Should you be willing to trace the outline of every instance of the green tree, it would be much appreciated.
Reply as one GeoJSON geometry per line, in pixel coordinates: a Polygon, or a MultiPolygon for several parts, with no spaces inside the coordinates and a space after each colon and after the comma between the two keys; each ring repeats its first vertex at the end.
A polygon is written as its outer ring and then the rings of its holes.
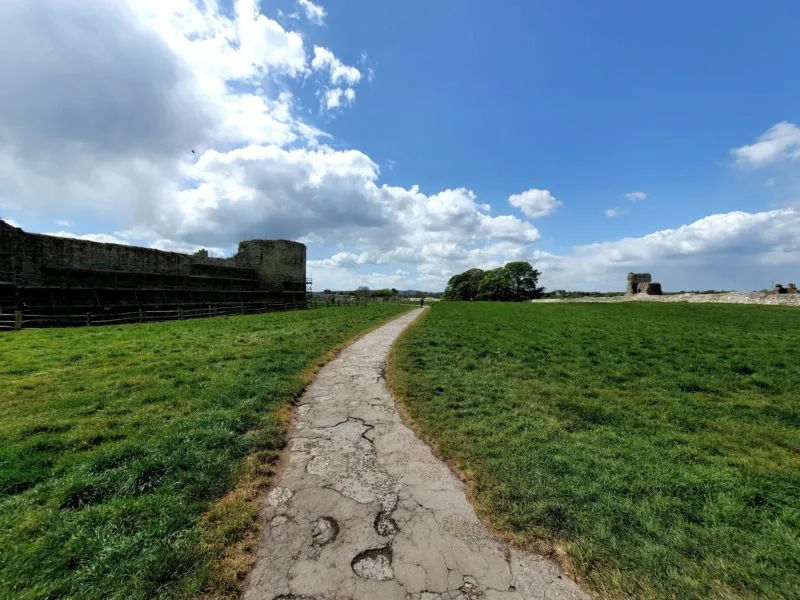
{"type": "Polygon", "coordinates": [[[477,300],[505,301],[515,299],[514,290],[515,283],[512,274],[504,268],[498,268],[486,272],[478,287],[477,300]]]}
{"type": "Polygon", "coordinates": [[[385,289],[377,290],[374,291],[370,294],[374,297],[383,298],[390,298],[397,295],[397,291],[393,289],[389,288],[383,288],[385,289]]]}
{"type": "Polygon", "coordinates": [[[541,274],[538,270],[534,269],[530,263],[525,261],[509,262],[503,268],[508,274],[511,279],[510,290],[516,300],[521,300],[534,298],[541,294],[542,289],[537,287],[538,278],[541,274]]]}
{"type": "Polygon", "coordinates": [[[476,298],[478,294],[478,288],[484,276],[485,272],[477,267],[451,277],[444,293],[444,298],[450,300],[471,300],[476,298]]]}
{"type": "Polygon", "coordinates": [[[443,297],[448,300],[467,300],[520,301],[541,296],[543,289],[536,286],[541,273],[528,262],[521,261],[507,263],[504,267],[486,271],[474,268],[450,277],[443,297]]]}

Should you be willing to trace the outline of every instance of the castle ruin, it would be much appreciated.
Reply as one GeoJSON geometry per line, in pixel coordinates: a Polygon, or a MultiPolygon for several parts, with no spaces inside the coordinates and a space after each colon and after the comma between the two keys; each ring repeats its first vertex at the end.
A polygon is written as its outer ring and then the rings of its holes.
{"type": "Polygon", "coordinates": [[[306,248],[304,244],[285,240],[253,240],[240,242],[238,252],[230,258],[211,258],[204,250],[192,255],[117,244],[104,243],[27,233],[0,220],[0,314],[21,311],[33,314],[50,315],[102,312],[111,313],[128,311],[238,305],[243,307],[256,304],[293,309],[307,307],[306,248]]]}
{"type": "Polygon", "coordinates": [[[650,273],[637,273],[629,272],[627,276],[627,287],[626,294],[629,295],[641,294],[650,295],[662,295],[661,283],[653,283],[650,273]]]}

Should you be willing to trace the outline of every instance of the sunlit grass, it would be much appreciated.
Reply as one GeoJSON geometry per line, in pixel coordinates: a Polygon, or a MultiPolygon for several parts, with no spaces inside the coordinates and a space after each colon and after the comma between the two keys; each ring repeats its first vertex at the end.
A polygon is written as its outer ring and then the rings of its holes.
{"type": "Polygon", "coordinates": [[[800,372],[800,311],[792,308],[721,305],[559,305],[444,303],[437,305],[401,339],[392,358],[391,378],[413,419],[439,450],[473,478],[473,491],[481,513],[504,530],[523,536],[529,543],[563,551],[574,573],[602,598],[800,598],[800,372]]]}
{"type": "Polygon", "coordinates": [[[277,450],[282,446],[287,404],[301,391],[313,370],[335,347],[409,307],[370,306],[112,327],[24,331],[0,335],[0,598],[116,598],[189,597],[204,592],[222,594],[235,590],[235,579],[246,565],[232,551],[252,523],[256,508],[253,497],[267,479],[277,450]]]}

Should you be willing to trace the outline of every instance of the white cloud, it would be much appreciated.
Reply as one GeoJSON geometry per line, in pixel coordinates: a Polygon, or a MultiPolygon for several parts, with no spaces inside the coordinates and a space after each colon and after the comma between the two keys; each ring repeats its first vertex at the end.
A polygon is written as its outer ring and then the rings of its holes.
{"type": "Polygon", "coordinates": [[[96,234],[76,234],[66,231],[59,231],[55,232],[46,232],[44,235],[96,242],[117,244],[124,245],[130,245],[130,242],[124,239],[107,234],[102,233],[96,234]]]}
{"type": "Polygon", "coordinates": [[[615,207],[611,208],[607,208],[604,212],[607,217],[612,218],[620,216],[626,214],[628,214],[629,210],[619,207],[615,207]]]}
{"type": "Polygon", "coordinates": [[[365,251],[357,255],[350,252],[340,252],[327,259],[313,261],[309,261],[309,266],[350,267],[367,264],[381,264],[380,259],[365,251]]]}
{"type": "MultiPolygon", "coordinates": [[[[470,248],[454,243],[432,241],[402,258],[386,254],[390,267],[397,260],[416,266],[416,274],[402,278],[397,284],[404,288],[442,289],[451,275],[471,267],[488,269],[500,266],[511,260],[528,260],[543,273],[540,283],[550,289],[599,290],[603,291],[624,290],[627,271],[650,271],[655,281],[661,282],[667,292],[684,289],[760,289],[768,286],[770,279],[785,281],[799,279],[796,266],[800,261],[800,209],[781,209],[756,213],[736,212],[712,215],[681,227],[656,231],[647,235],[599,243],[574,246],[569,253],[561,255],[545,252],[510,242],[498,242],[470,248]]],[[[312,261],[310,268],[314,274],[315,283],[330,287],[337,281],[363,282],[359,273],[352,271],[367,265],[379,265],[367,255],[350,253],[324,261],[312,261]]]]}
{"type": "Polygon", "coordinates": [[[305,235],[299,236],[294,240],[300,243],[307,245],[321,245],[325,243],[325,238],[317,233],[311,232],[305,235]]]}
{"type": "Polygon", "coordinates": [[[304,11],[307,18],[313,23],[317,25],[324,25],[325,18],[327,14],[326,10],[322,6],[315,4],[309,0],[298,0],[298,3],[304,11]]]}
{"type": "Polygon", "coordinates": [[[530,218],[537,218],[547,216],[556,212],[562,203],[557,200],[548,190],[534,189],[511,195],[508,200],[511,205],[521,210],[524,214],[530,218]]]}
{"type": "Polygon", "coordinates": [[[355,100],[355,91],[351,88],[341,89],[343,88],[332,88],[327,90],[324,95],[324,104],[327,109],[332,109],[351,105],[355,100]]]}
{"type": "Polygon", "coordinates": [[[780,209],[756,213],[734,212],[712,215],[680,227],[657,231],[641,237],[575,246],[569,254],[561,256],[535,252],[531,259],[543,272],[542,283],[552,289],[624,290],[626,272],[631,271],[651,272],[655,281],[661,282],[667,292],[683,289],[760,289],[768,286],[769,279],[788,280],[797,276],[796,266],[800,261],[800,209],[780,209]]]}
{"type": "Polygon", "coordinates": [[[800,158],[800,127],[787,121],[783,121],[776,124],[764,133],[752,144],[739,147],[731,150],[738,164],[757,167],[769,165],[783,160],[800,158]]]}
{"type": "Polygon", "coordinates": [[[643,192],[630,192],[625,194],[625,197],[629,200],[633,202],[637,201],[641,201],[647,199],[647,194],[643,192]]]}
{"type": "Polygon", "coordinates": [[[147,247],[165,251],[182,253],[187,254],[193,254],[200,250],[206,250],[211,257],[223,257],[227,255],[225,249],[216,247],[210,247],[194,244],[188,244],[168,239],[157,239],[149,243],[147,247]]]}
{"type": "Polygon", "coordinates": [[[72,226],[74,224],[70,221],[66,220],[57,220],[56,219],[55,224],[61,227],[67,228],[72,226]]]}
{"type": "Polygon", "coordinates": [[[490,268],[511,260],[532,260],[551,278],[585,288],[608,286],[633,267],[652,270],[657,280],[673,265],[675,277],[691,278],[695,268],[713,264],[712,276],[760,276],[765,266],[778,269],[790,258],[797,265],[797,212],[717,215],[682,228],[593,247],[578,247],[565,257],[531,249],[541,233],[528,219],[551,214],[561,204],[546,190],[529,190],[508,198],[528,218],[494,213],[467,187],[426,191],[387,184],[373,158],[355,148],[347,148],[301,115],[310,114],[300,99],[316,92],[324,99],[332,89],[340,108],[353,102],[362,71],[343,64],[328,48],[308,47],[301,34],[259,12],[256,0],[234,0],[232,14],[213,0],[121,0],[109,4],[66,0],[48,4],[23,0],[0,1],[0,23],[14,23],[0,35],[0,73],[6,93],[0,94],[0,200],[18,220],[49,213],[78,224],[85,210],[117,234],[71,234],[65,224],[58,235],[151,246],[190,252],[203,247],[220,254],[244,239],[280,237],[326,246],[320,259],[308,263],[317,287],[343,288],[346,282],[384,287],[441,289],[451,274],[474,266],[490,268]]]}
{"type": "Polygon", "coordinates": [[[13,219],[9,218],[3,218],[2,220],[7,224],[13,227],[19,228],[23,228],[22,227],[18,222],[13,219]]]}
{"type": "Polygon", "coordinates": [[[349,86],[353,86],[359,82],[361,78],[361,73],[355,66],[347,66],[340,60],[327,48],[318,46],[314,46],[314,55],[310,65],[312,69],[318,71],[328,71],[331,84],[336,85],[343,83],[349,86]]]}

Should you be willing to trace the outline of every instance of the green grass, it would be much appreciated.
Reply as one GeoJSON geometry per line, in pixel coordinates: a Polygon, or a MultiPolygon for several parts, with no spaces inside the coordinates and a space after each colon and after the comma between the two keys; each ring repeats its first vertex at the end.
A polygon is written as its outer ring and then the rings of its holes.
{"type": "Polygon", "coordinates": [[[747,598],[800,599],[800,338],[800,309],[778,307],[631,303],[615,305],[442,303],[434,307],[404,335],[393,353],[390,377],[414,423],[472,480],[472,492],[482,516],[531,545],[554,549],[586,586],[604,598],[747,598]]]}
{"type": "Polygon", "coordinates": [[[69,598],[75,599],[181,597],[230,592],[234,583],[215,575],[215,568],[251,526],[257,506],[251,501],[256,484],[262,484],[282,440],[287,404],[301,391],[315,367],[342,343],[409,308],[385,305],[112,327],[25,331],[0,335],[0,599],[69,598]],[[236,492],[243,482],[254,489],[236,492]]]}

